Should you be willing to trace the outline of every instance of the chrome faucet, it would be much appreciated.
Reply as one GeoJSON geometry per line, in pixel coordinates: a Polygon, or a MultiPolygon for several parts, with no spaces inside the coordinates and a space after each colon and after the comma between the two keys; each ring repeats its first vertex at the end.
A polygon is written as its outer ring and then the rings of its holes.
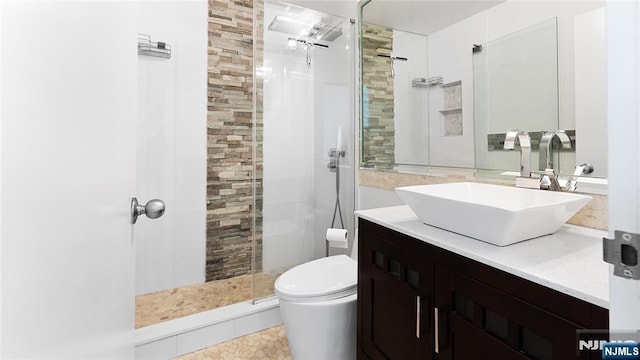
{"type": "Polygon", "coordinates": [[[520,145],[520,176],[516,178],[516,186],[521,187],[539,189],[540,187],[539,180],[531,177],[530,161],[531,153],[531,142],[528,133],[520,130],[514,130],[512,131],[508,131],[505,137],[503,149],[508,150],[514,150],[516,141],[518,141],[520,145]]]}
{"type": "Polygon", "coordinates": [[[520,145],[520,177],[531,177],[530,167],[530,163],[531,145],[530,138],[527,132],[516,130],[511,131],[507,131],[504,142],[504,150],[513,150],[515,147],[516,140],[518,140],[520,145]]]}
{"type": "Polygon", "coordinates": [[[569,136],[562,130],[554,132],[548,132],[544,133],[540,141],[539,154],[539,170],[541,171],[540,184],[540,188],[546,190],[559,191],[563,190],[558,181],[557,175],[554,168],[553,161],[553,141],[556,137],[560,142],[563,149],[571,149],[571,144],[569,136]]]}

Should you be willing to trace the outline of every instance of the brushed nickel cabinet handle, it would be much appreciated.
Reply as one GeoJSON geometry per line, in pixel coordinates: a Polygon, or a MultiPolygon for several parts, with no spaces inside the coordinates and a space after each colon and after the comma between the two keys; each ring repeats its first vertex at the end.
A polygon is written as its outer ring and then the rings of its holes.
{"type": "Polygon", "coordinates": [[[434,322],[435,336],[434,334],[435,340],[434,348],[436,354],[439,354],[439,323],[438,308],[434,306],[434,322]]]}
{"type": "Polygon", "coordinates": [[[416,338],[420,339],[420,326],[421,308],[421,300],[420,296],[416,296],[416,338]]]}

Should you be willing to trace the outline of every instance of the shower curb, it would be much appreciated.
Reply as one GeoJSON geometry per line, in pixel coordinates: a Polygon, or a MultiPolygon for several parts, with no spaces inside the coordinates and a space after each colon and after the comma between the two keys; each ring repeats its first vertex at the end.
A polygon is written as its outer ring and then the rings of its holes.
{"type": "Polygon", "coordinates": [[[135,359],[169,359],[199,350],[223,342],[282,324],[279,308],[278,298],[271,298],[254,304],[250,301],[231,305],[141,328],[135,330],[135,359]]]}

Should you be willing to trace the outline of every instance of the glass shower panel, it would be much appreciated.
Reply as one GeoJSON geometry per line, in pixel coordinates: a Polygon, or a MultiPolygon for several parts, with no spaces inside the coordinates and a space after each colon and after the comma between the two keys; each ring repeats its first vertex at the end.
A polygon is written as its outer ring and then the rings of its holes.
{"type": "MultiPolygon", "coordinates": [[[[529,132],[532,137],[532,147],[535,152],[542,132],[558,130],[559,123],[558,86],[558,58],[557,19],[553,18],[503,37],[481,45],[475,45],[473,49],[475,154],[476,168],[487,169],[517,169],[519,161],[518,152],[502,150],[499,142],[504,140],[504,134],[510,130],[521,130],[529,132]]],[[[532,169],[538,169],[537,154],[532,154],[532,169]]]]}
{"type": "MultiPolygon", "coordinates": [[[[353,232],[354,190],[354,121],[354,25],[350,20],[278,2],[264,2],[264,12],[256,12],[257,35],[264,37],[256,42],[256,48],[263,46],[263,58],[256,61],[256,135],[255,148],[259,161],[254,182],[256,195],[255,209],[254,297],[258,299],[273,295],[273,283],[277,276],[291,267],[325,255],[325,233],[332,223],[337,189],[339,190],[343,225],[337,211],[334,227],[343,227],[353,232]],[[336,174],[328,168],[330,149],[338,147],[346,153],[339,160],[339,184],[336,184],[336,174]]],[[[329,254],[347,253],[348,249],[332,249],[329,254]]]]}
{"type": "Polygon", "coordinates": [[[142,327],[194,312],[188,305],[177,307],[175,297],[204,282],[206,217],[206,85],[207,49],[206,4],[151,1],[139,3],[138,31],[151,37],[154,42],[163,42],[171,47],[171,58],[138,55],[138,88],[137,155],[137,177],[136,196],[141,205],[153,199],[162,199],[166,205],[166,212],[158,219],[139,218],[134,228],[136,262],[136,327],[142,327]]]}

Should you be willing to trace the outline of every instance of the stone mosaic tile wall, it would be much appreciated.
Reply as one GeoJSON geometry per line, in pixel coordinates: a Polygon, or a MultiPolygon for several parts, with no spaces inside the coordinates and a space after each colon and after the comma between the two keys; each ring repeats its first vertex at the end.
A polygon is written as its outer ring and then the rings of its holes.
{"type": "Polygon", "coordinates": [[[395,162],[394,155],[394,84],[391,72],[392,66],[390,58],[377,56],[380,54],[391,55],[393,43],[393,34],[392,30],[376,25],[364,24],[363,29],[362,49],[363,59],[363,84],[365,88],[365,108],[362,114],[366,117],[363,129],[364,162],[377,168],[388,168],[395,162]]]}
{"type": "Polygon", "coordinates": [[[209,0],[208,47],[208,118],[207,205],[207,236],[206,281],[217,280],[251,273],[252,256],[253,196],[252,182],[254,162],[252,145],[253,133],[252,117],[254,96],[253,87],[253,63],[254,59],[253,38],[253,0],[209,0]]]}
{"type": "Polygon", "coordinates": [[[443,109],[439,111],[443,119],[443,124],[444,136],[456,136],[463,135],[462,97],[462,83],[460,81],[449,84],[442,85],[443,97],[443,109]]]}

